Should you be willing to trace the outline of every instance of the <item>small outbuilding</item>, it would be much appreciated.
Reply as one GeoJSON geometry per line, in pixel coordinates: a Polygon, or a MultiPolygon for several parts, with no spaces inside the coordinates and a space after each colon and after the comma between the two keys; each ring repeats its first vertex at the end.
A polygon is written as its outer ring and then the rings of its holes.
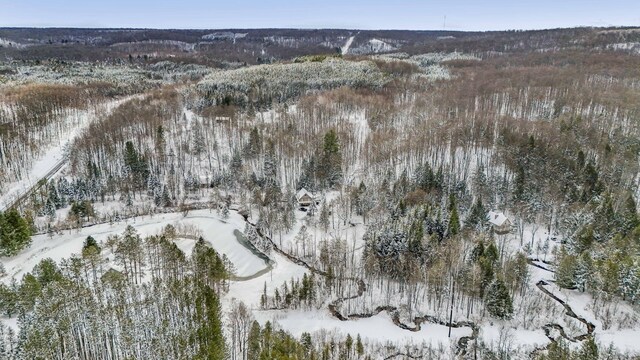
{"type": "Polygon", "coordinates": [[[509,233],[511,230],[511,222],[507,216],[503,212],[497,211],[490,211],[488,214],[488,220],[491,225],[493,230],[496,234],[503,235],[509,233]]]}

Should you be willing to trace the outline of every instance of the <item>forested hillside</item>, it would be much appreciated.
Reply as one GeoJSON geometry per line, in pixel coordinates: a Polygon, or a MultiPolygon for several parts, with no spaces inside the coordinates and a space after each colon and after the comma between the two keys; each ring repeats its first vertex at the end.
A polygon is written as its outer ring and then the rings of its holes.
{"type": "Polygon", "coordinates": [[[640,352],[640,219],[638,213],[640,162],[640,57],[636,49],[640,30],[629,28],[580,28],[538,31],[477,33],[323,30],[112,31],[0,29],[0,36],[15,43],[0,50],[0,85],[0,357],[11,359],[273,359],[388,359],[397,358],[524,359],[635,359],[640,352]],[[78,58],[62,56],[58,47],[77,51],[78,58]]]}

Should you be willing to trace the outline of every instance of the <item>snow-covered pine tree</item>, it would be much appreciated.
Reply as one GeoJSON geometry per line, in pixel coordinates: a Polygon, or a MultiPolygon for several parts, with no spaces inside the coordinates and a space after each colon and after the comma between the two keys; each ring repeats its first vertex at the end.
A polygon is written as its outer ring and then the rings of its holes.
{"type": "Polygon", "coordinates": [[[496,278],[489,286],[486,297],[486,308],[490,315],[498,319],[510,319],[513,313],[513,307],[510,295],[507,288],[504,283],[500,278],[496,278]]]}
{"type": "Polygon", "coordinates": [[[578,290],[584,292],[590,287],[594,280],[592,279],[594,270],[594,264],[592,259],[588,252],[585,251],[583,254],[581,254],[577,261],[574,272],[573,281],[578,290]]]}

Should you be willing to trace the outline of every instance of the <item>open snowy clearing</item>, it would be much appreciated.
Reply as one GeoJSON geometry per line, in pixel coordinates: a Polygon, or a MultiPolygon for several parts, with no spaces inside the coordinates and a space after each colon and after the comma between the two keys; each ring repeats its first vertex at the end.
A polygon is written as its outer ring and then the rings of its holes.
{"type": "Polygon", "coordinates": [[[249,280],[232,282],[227,293],[222,301],[223,308],[227,309],[233,299],[241,300],[251,309],[259,309],[260,303],[260,297],[264,291],[266,285],[267,294],[272,294],[274,290],[282,285],[285,281],[289,282],[293,279],[301,279],[305,273],[310,273],[307,269],[292,262],[277,253],[273,253],[268,256],[274,261],[274,265],[271,271],[249,280]]]}
{"type": "Polygon", "coordinates": [[[533,348],[542,347],[547,345],[549,341],[542,330],[537,330],[535,331],[523,329],[515,329],[504,326],[498,322],[486,322],[481,325],[481,329],[479,334],[479,338],[486,343],[496,345],[505,340],[505,339],[509,339],[519,346],[527,346],[533,348]]]}
{"type": "Polygon", "coordinates": [[[471,335],[472,331],[469,327],[452,328],[452,336],[448,339],[448,327],[435,324],[423,323],[420,331],[414,332],[402,329],[394,325],[390,316],[385,312],[369,318],[345,321],[341,321],[330,316],[326,311],[263,311],[254,313],[259,322],[265,322],[269,320],[276,322],[285,330],[298,337],[304,332],[329,331],[335,331],[344,335],[349,334],[355,338],[358,334],[364,339],[372,341],[382,342],[419,343],[423,342],[436,346],[440,344],[447,346],[455,342],[458,338],[471,335]]]}
{"type": "MultiPolygon", "coordinates": [[[[229,219],[223,220],[208,210],[191,211],[185,218],[181,213],[173,213],[135,218],[111,225],[103,224],[66,232],[52,237],[45,235],[34,236],[30,247],[14,257],[1,259],[8,275],[0,280],[9,283],[12,277],[18,280],[28,272],[43,259],[48,258],[58,261],[69,257],[73,254],[79,254],[87,236],[91,235],[99,242],[104,241],[109,235],[121,234],[128,225],[132,225],[138,232],[142,236],[157,234],[167,225],[192,225],[201,230],[203,238],[209,243],[221,254],[226,255],[234,266],[237,276],[251,276],[267,267],[265,261],[254,254],[239,242],[234,232],[244,229],[244,221],[241,216],[236,213],[231,213],[229,219]]],[[[176,243],[183,251],[190,252],[195,244],[195,240],[185,239],[179,239],[176,243]]]]}

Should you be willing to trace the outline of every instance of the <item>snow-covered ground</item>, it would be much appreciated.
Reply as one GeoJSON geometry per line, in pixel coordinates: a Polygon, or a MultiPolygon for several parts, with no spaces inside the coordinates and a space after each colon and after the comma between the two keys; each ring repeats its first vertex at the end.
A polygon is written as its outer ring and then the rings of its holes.
{"type": "MultiPolygon", "coordinates": [[[[222,299],[223,311],[228,311],[234,299],[244,302],[251,310],[255,318],[263,324],[269,321],[298,337],[303,332],[322,332],[357,335],[374,342],[397,342],[401,344],[420,343],[449,347],[462,336],[471,336],[471,329],[467,327],[453,329],[451,338],[447,337],[448,327],[423,322],[421,331],[413,332],[396,327],[386,312],[364,319],[341,321],[331,316],[326,307],[308,310],[260,310],[260,296],[265,290],[270,295],[285,282],[301,278],[309,270],[292,262],[275,252],[270,253],[271,265],[241,244],[238,237],[245,227],[244,219],[234,211],[226,220],[208,210],[191,211],[185,218],[180,212],[134,218],[110,225],[103,224],[66,232],[52,237],[44,235],[35,236],[29,249],[12,258],[1,258],[8,275],[0,280],[8,284],[13,276],[17,281],[45,257],[58,261],[80,252],[85,238],[90,235],[98,241],[104,241],[110,234],[121,234],[128,225],[132,225],[142,236],[159,233],[166,225],[187,226],[199,229],[203,237],[220,253],[226,255],[234,265],[237,279],[231,282],[228,293],[222,299]]],[[[530,266],[529,291],[539,292],[538,296],[545,297],[534,284],[543,279],[547,284],[544,288],[567,303],[577,315],[596,325],[595,334],[597,342],[606,346],[610,344],[623,352],[640,353],[640,330],[633,329],[633,318],[626,323],[616,320],[623,314],[633,317],[635,312],[626,302],[618,302],[609,311],[614,315],[607,315],[595,310],[593,297],[588,294],[558,288],[553,282],[553,272],[530,266]]],[[[273,238],[286,251],[301,256],[302,252],[296,238],[303,224],[307,226],[310,247],[317,247],[320,241],[336,236],[346,239],[348,247],[359,252],[365,227],[362,223],[342,225],[339,220],[326,233],[314,225],[314,218],[307,217],[307,213],[297,211],[297,223],[290,232],[273,238]]],[[[490,346],[499,346],[506,340],[519,349],[531,349],[545,346],[549,342],[542,328],[521,328],[510,322],[484,320],[480,324],[479,339],[490,346]]],[[[547,320],[562,325],[571,337],[586,333],[585,325],[566,315],[562,305],[549,298],[552,307],[557,309],[557,317],[547,320]]],[[[550,236],[544,229],[533,232],[531,226],[525,225],[523,244],[541,244],[550,236]]],[[[505,253],[513,253],[520,249],[520,235],[515,232],[498,240],[498,246],[503,239],[505,253]]],[[[178,247],[188,254],[192,251],[195,240],[183,237],[176,240],[178,247]]],[[[339,193],[331,192],[324,195],[324,202],[336,201],[339,193]]],[[[2,322],[14,328],[18,326],[15,319],[0,318],[2,322]]],[[[530,256],[542,258],[544,254],[534,253],[530,256]]]]}
{"type": "MultiPolygon", "coordinates": [[[[84,240],[91,234],[99,243],[112,234],[121,234],[128,225],[132,225],[141,236],[157,234],[167,225],[182,226],[191,225],[200,229],[203,237],[219,252],[227,256],[234,265],[238,276],[249,277],[266,269],[269,265],[237,241],[236,234],[244,228],[244,218],[232,211],[229,218],[224,220],[208,210],[191,211],[185,218],[180,212],[135,218],[110,225],[102,224],[77,230],[68,231],[52,237],[45,235],[35,236],[30,247],[16,256],[2,259],[8,275],[0,280],[8,284],[12,278],[19,279],[43,259],[48,258],[59,261],[81,251],[84,240]]],[[[424,341],[431,344],[449,345],[451,341],[447,336],[447,327],[424,323],[420,332],[412,332],[403,330],[394,325],[388,314],[382,313],[370,318],[343,322],[331,317],[326,308],[309,311],[298,310],[292,311],[264,311],[259,309],[260,297],[266,287],[267,293],[272,294],[275,288],[292,279],[300,279],[309,270],[293,263],[286,258],[274,252],[269,256],[273,261],[272,269],[248,280],[232,281],[229,291],[222,300],[223,310],[228,310],[233,299],[241,300],[250,308],[258,321],[264,323],[270,321],[298,336],[303,332],[328,331],[355,336],[359,334],[362,338],[381,342],[389,340],[403,343],[424,341]]],[[[187,238],[180,238],[175,241],[179,248],[188,254],[192,251],[195,241],[187,238]]],[[[453,329],[452,339],[470,335],[471,330],[467,328],[453,329]]],[[[18,325],[15,318],[1,318],[3,323],[17,329],[18,325]]],[[[285,241],[290,244],[290,234],[285,241]]],[[[304,214],[298,214],[300,221],[304,214]]]]}
{"type": "MultiPolygon", "coordinates": [[[[421,331],[413,333],[395,326],[387,313],[383,312],[370,318],[344,321],[332,317],[324,307],[312,310],[266,311],[259,310],[259,297],[266,283],[268,294],[273,294],[273,289],[292,278],[299,279],[306,270],[278,256],[276,268],[270,273],[248,282],[232,284],[229,296],[243,300],[253,311],[255,317],[262,324],[269,320],[297,337],[303,332],[315,332],[324,331],[355,335],[359,334],[364,339],[375,341],[396,341],[402,344],[424,342],[433,346],[451,344],[446,327],[423,322],[421,331]]],[[[640,353],[640,331],[629,329],[634,320],[629,319],[625,322],[616,320],[635,316],[634,311],[627,302],[618,301],[608,310],[594,311],[594,300],[591,295],[572,290],[561,289],[555,285],[553,272],[529,266],[529,291],[549,302],[556,311],[554,316],[543,320],[563,326],[570,336],[577,336],[587,332],[586,326],[572,317],[564,315],[566,311],[561,304],[543,294],[536,286],[537,281],[543,280],[548,283],[545,288],[567,303],[577,315],[596,325],[595,336],[598,343],[604,346],[610,345],[624,352],[635,354],[640,353]],[[612,324],[608,329],[603,323],[603,316],[610,316],[612,324]]],[[[321,241],[335,237],[346,239],[348,248],[359,250],[363,244],[362,236],[367,228],[357,221],[355,226],[348,225],[343,226],[338,218],[334,218],[336,227],[331,226],[327,233],[314,226],[315,218],[307,217],[306,213],[296,212],[297,222],[291,232],[273,238],[285,251],[302,256],[301,246],[295,241],[302,225],[306,224],[310,242],[306,246],[318,246],[321,241]]],[[[542,327],[522,327],[515,322],[495,321],[489,319],[479,323],[479,340],[490,346],[498,347],[507,342],[514,349],[527,353],[534,349],[546,346],[549,342],[542,327]]],[[[497,245],[504,248],[504,254],[513,255],[527,247],[531,248],[530,257],[553,260],[554,248],[559,245],[559,235],[548,232],[544,225],[523,224],[522,247],[518,230],[497,239],[497,245]]],[[[452,339],[470,335],[470,327],[453,330],[452,339]]],[[[324,193],[324,202],[329,203],[338,199],[339,192],[324,193]]],[[[374,287],[369,287],[364,297],[371,291],[376,291],[374,287]]],[[[553,271],[553,266],[539,263],[553,271]]],[[[580,343],[571,343],[575,347],[579,347],[580,343]]],[[[381,299],[376,294],[372,298],[381,299]]],[[[383,301],[377,305],[387,305],[383,301]]]]}
{"type": "MultiPolygon", "coordinates": [[[[76,137],[79,132],[79,128],[75,128],[69,135],[69,137],[62,137],[59,142],[52,144],[48,150],[34,162],[26,177],[20,180],[6,185],[5,190],[0,193],[0,211],[2,211],[18,198],[30,190],[38,181],[46,176],[64,161],[66,148],[68,147],[72,139],[76,137]]],[[[87,125],[90,121],[81,121],[87,125]]],[[[85,115],[85,120],[89,117],[85,115]]]]}
{"type": "MultiPolygon", "coordinates": [[[[601,300],[595,300],[591,294],[574,290],[562,289],[555,284],[554,267],[537,261],[537,264],[549,269],[548,271],[529,265],[529,285],[532,291],[540,291],[534,286],[541,280],[546,281],[544,287],[554,295],[569,305],[576,315],[595,325],[594,333],[596,342],[606,347],[611,346],[624,353],[640,354],[640,329],[637,329],[638,318],[637,313],[629,303],[619,299],[601,300]]],[[[522,236],[524,245],[520,246],[520,234],[516,231],[504,237],[505,253],[513,253],[524,250],[528,247],[531,251],[530,258],[544,259],[553,261],[555,249],[560,243],[559,236],[555,234],[549,234],[543,225],[533,226],[529,224],[523,224],[522,236]]],[[[529,331],[521,329],[508,329],[509,336],[517,345],[542,345],[546,342],[542,331],[529,331]]],[[[573,337],[588,332],[585,325],[568,316],[555,319],[549,319],[550,322],[555,322],[568,327],[578,329],[576,333],[569,332],[573,337]]],[[[499,331],[483,324],[480,337],[487,342],[498,341],[499,331]]],[[[556,302],[556,306],[565,314],[562,305],[556,302]]],[[[497,239],[499,246],[502,239],[497,239]]]]}
{"type": "Polygon", "coordinates": [[[487,344],[496,346],[499,343],[507,338],[519,346],[526,346],[533,348],[545,346],[549,341],[542,330],[536,331],[521,329],[515,329],[503,326],[501,324],[488,322],[482,324],[479,336],[480,340],[487,344]]]}
{"type": "Polygon", "coordinates": [[[49,148],[43,151],[42,155],[35,159],[27,175],[21,180],[5,185],[3,190],[0,194],[0,211],[4,211],[11,203],[29,191],[37,182],[46,177],[54,175],[53,171],[61,169],[61,165],[65,162],[66,157],[66,153],[73,141],[94,121],[102,114],[108,113],[121,104],[132,98],[131,96],[123,99],[114,100],[98,106],[94,109],[87,110],[68,116],[75,116],[79,117],[72,122],[78,125],[68,131],[70,132],[60,137],[59,141],[50,145],[49,148]]]}
{"type": "MultiPolygon", "coordinates": [[[[239,214],[231,212],[229,219],[223,220],[208,210],[191,211],[185,218],[181,213],[173,213],[129,219],[112,225],[104,224],[88,227],[77,230],[66,231],[60,235],[40,235],[33,237],[33,241],[30,247],[14,257],[2,258],[2,262],[8,274],[0,280],[8,284],[12,277],[19,281],[22,276],[33,269],[42,259],[49,258],[58,261],[80,253],[86,236],[92,235],[98,242],[104,241],[109,235],[121,234],[128,225],[132,225],[138,232],[142,236],[157,234],[167,225],[191,225],[201,230],[203,238],[208,242],[221,254],[226,255],[234,266],[237,276],[251,276],[267,267],[265,261],[255,255],[248,249],[238,242],[235,231],[243,231],[245,222],[239,214]]],[[[184,239],[179,239],[177,244],[182,250],[191,251],[196,240],[184,239]]]]}
{"type": "Polygon", "coordinates": [[[341,321],[331,316],[324,310],[317,310],[307,311],[297,310],[295,311],[258,311],[253,313],[259,322],[265,322],[269,320],[275,322],[298,338],[304,332],[311,333],[324,330],[330,332],[335,331],[344,335],[350,334],[354,338],[359,334],[363,339],[380,342],[397,342],[403,344],[410,342],[415,343],[426,343],[435,346],[439,344],[448,345],[463,336],[471,336],[472,330],[466,327],[458,328],[452,328],[451,338],[448,337],[448,327],[436,324],[422,323],[420,331],[414,332],[402,329],[394,325],[390,316],[385,312],[369,318],[345,321],[341,321]]]}
{"type": "MultiPolygon", "coordinates": [[[[228,309],[232,299],[236,299],[244,302],[249,308],[254,310],[256,314],[260,306],[260,296],[262,295],[266,285],[267,294],[272,294],[275,288],[281,286],[283,282],[293,279],[301,279],[305,273],[310,272],[305,268],[293,263],[286,258],[276,253],[269,254],[274,263],[273,269],[265,274],[249,280],[232,282],[227,293],[222,301],[223,308],[228,309]]],[[[265,321],[270,320],[266,316],[261,318],[265,321]]]]}
{"type": "MultiPolygon", "coordinates": [[[[640,354],[640,329],[634,328],[626,328],[630,324],[620,320],[627,316],[634,317],[634,310],[628,303],[613,299],[604,304],[599,304],[603,308],[598,312],[599,316],[597,316],[594,308],[595,301],[590,293],[583,293],[576,290],[560,289],[553,281],[553,273],[533,267],[530,267],[531,278],[529,283],[534,284],[540,280],[544,280],[549,284],[544,287],[569,305],[576,315],[583,318],[596,326],[594,332],[596,341],[606,346],[610,345],[623,352],[630,352],[636,354],[640,354]]],[[[579,323],[580,325],[580,333],[586,333],[586,327],[579,323]]]]}
{"type": "Polygon", "coordinates": [[[350,36],[347,40],[345,44],[341,49],[341,54],[344,55],[348,54],[348,52],[352,44],[355,37],[356,36],[350,36]]]}
{"type": "Polygon", "coordinates": [[[611,345],[615,348],[621,351],[636,354],[640,353],[640,329],[624,329],[626,330],[612,331],[596,331],[596,338],[599,343],[606,345],[611,345]]]}

